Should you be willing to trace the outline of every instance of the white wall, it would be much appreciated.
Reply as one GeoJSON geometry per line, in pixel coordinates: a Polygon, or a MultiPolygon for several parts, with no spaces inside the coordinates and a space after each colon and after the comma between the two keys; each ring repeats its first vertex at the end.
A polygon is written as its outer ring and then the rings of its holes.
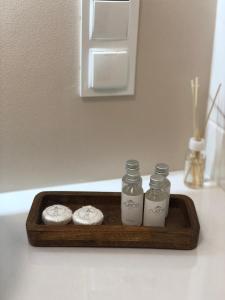
{"type": "MultiPolygon", "coordinates": [[[[213,179],[221,183],[225,187],[225,44],[224,40],[225,34],[225,0],[218,0],[215,34],[212,65],[210,85],[210,94],[215,95],[216,90],[219,83],[222,83],[222,86],[215,108],[212,113],[208,127],[207,134],[207,155],[206,174],[208,178],[213,179]]],[[[209,106],[209,108],[211,104],[211,100],[209,106]]]]}
{"type": "Polygon", "coordinates": [[[149,173],[157,161],[164,161],[169,163],[172,169],[182,169],[187,141],[191,133],[191,114],[190,79],[198,74],[201,81],[201,101],[203,118],[207,99],[212,47],[216,1],[212,0],[143,0],[140,15],[140,29],[138,49],[136,95],[132,97],[81,99],[78,92],[79,80],[79,0],[0,0],[1,22],[0,33],[1,45],[0,94],[0,183],[2,191],[25,188],[117,177],[122,175],[124,160],[133,157],[140,160],[143,174],[149,173]]]}

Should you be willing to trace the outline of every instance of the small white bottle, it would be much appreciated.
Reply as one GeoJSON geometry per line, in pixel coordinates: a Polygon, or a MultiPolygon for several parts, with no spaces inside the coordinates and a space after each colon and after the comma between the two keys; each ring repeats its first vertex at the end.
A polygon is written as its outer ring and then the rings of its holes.
{"type": "Polygon", "coordinates": [[[150,189],[146,192],[145,196],[144,217],[144,226],[154,226],[161,227],[165,226],[165,222],[167,205],[167,201],[168,197],[167,193],[163,188],[164,181],[164,177],[161,175],[152,175],[150,179],[150,189]]]}
{"type": "Polygon", "coordinates": [[[163,163],[157,163],[155,167],[155,174],[162,175],[164,177],[164,181],[163,188],[167,193],[168,197],[167,200],[166,213],[166,217],[168,214],[169,208],[170,194],[171,184],[167,177],[169,174],[169,166],[167,164],[163,163]]]}
{"type": "Polygon", "coordinates": [[[123,187],[121,197],[121,216],[122,224],[125,225],[136,226],[140,226],[142,225],[143,213],[143,195],[144,195],[142,187],[140,184],[140,176],[136,175],[130,175],[127,179],[127,184],[123,187]]]}

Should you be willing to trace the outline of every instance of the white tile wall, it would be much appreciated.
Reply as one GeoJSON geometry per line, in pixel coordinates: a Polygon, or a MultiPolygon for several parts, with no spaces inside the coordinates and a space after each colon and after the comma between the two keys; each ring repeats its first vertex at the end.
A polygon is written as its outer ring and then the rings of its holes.
{"type": "MultiPolygon", "coordinates": [[[[225,190],[225,45],[224,41],[225,31],[225,0],[218,0],[217,5],[217,12],[215,33],[214,40],[213,57],[212,62],[210,87],[209,92],[212,97],[215,95],[216,90],[219,83],[222,83],[222,87],[214,109],[211,116],[208,126],[206,134],[206,152],[207,156],[206,165],[206,178],[216,180],[225,190]]],[[[209,99],[209,108],[211,104],[213,102],[209,99]]]]}
{"type": "Polygon", "coordinates": [[[213,120],[210,120],[207,130],[206,137],[206,179],[209,179],[217,181],[218,183],[222,183],[224,177],[225,169],[225,129],[220,126],[213,120]]]}
{"type": "MultiPolygon", "coordinates": [[[[217,124],[222,128],[225,128],[225,87],[223,84],[222,87],[220,91],[220,93],[217,98],[215,106],[212,112],[211,119],[213,121],[217,124]]],[[[209,105],[209,107],[212,103],[212,100],[210,98],[209,105]]],[[[224,69],[225,67],[225,62],[224,64],[224,69]]]]}

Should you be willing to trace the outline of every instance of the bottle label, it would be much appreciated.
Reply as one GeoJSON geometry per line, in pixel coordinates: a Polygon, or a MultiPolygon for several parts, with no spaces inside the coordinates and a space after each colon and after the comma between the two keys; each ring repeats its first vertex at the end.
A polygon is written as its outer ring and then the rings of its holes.
{"type": "Polygon", "coordinates": [[[168,201],[166,197],[165,198],[165,199],[159,202],[148,200],[150,199],[145,198],[144,220],[144,226],[159,226],[161,227],[165,225],[165,219],[167,211],[167,205],[168,201]]]}
{"type": "Polygon", "coordinates": [[[122,212],[122,222],[124,225],[128,225],[139,226],[142,224],[143,204],[143,194],[142,194],[135,196],[125,195],[127,194],[122,193],[121,214],[122,212]]]}

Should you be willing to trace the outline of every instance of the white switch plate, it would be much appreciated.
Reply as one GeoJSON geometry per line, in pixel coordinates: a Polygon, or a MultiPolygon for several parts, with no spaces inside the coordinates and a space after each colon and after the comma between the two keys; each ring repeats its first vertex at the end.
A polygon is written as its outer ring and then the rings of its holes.
{"type": "Polygon", "coordinates": [[[97,1],[93,1],[93,7],[91,8],[91,12],[90,21],[90,35],[91,39],[107,40],[126,40],[128,36],[129,18],[129,13],[130,5],[129,1],[101,1],[95,0],[97,1]]]}
{"type": "Polygon", "coordinates": [[[139,0],[121,1],[81,0],[81,6],[82,10],[81,17],[82,21],[81,32],[81,48],[80,71],[80,96],[85,97],[128,95],[133,95],[135,91],[135,81],[136,55],[139,15],[139,0]],[[101,54],[105,51],[105,55],[101,54]],[[98,21],[96,18],[100,18],[98,21]]]}
{"type": "Polygon", "coordinates": [[[129,63],[127,50],[101,49],[102,50],[96,49],[90,49],[89,66],[90,70],[89,75],[89,87],[96,90],[122,90],[126,88],[128,81],[128,63],[129,63]]]}

